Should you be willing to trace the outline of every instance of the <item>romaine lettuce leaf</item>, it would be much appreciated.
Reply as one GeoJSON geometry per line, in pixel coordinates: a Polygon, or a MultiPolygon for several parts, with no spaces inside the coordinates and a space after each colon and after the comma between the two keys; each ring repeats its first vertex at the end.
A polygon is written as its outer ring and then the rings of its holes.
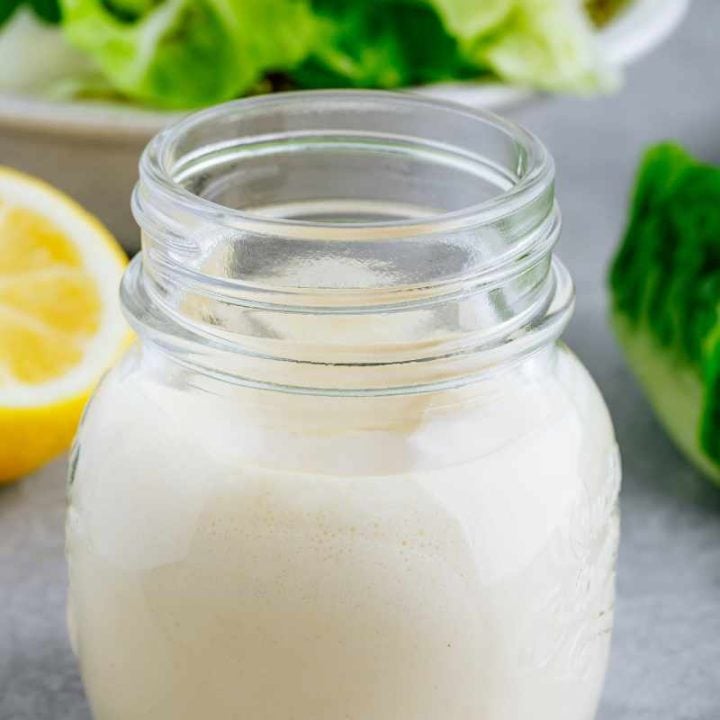
{"type": "Polygon", "coordinates": [[[131,98],[161,107],[180,108],[212,104],[247,93],[267,70],[290,68],[306,55],[315,29],[314,19],[305,0],[159,0],[155,2],[148,0],[62,0],[63,25],[69,41],[93,57],[116,88],[131,98]]]}
{"type": "Polygon", "coordinates": [[[489,66],[497,76],[514,84],[550,91],[587,92],[612,89],[616,83],[615,73],[601,62],[591,22],[586,12],[577,0],[514,0],[512,8],[501,23],[488,35],[481,34],[470,40],[469,56],[476,63],[489,66]]]}
{"type": "Polygon", "coordinates": [[[720,169],[697,161],[678,145],[662,144],[647,151],[639,172],[628,227],[612,266],[610,276],[614,323],[618,336],[633,369],[642,382],[657,413],[677,443],[701,469],[720,480],[720,169]]]}
{"type": "MultiPolygon", "coordinates": [[[[341,3],[334,0],[313,0],[312,7],[318,18],[318,33],[309,57],[292,75],[300,87],[363,87],[392,88],[478,75],[478,69],[470,64],[462,53],[457,41],[443,23],[443,19],[430,2],[406,0],[351,0],[341,3]]],[[[442,0],[447,5],[453,5],[447,0],[442,0]]],[[[453,19],[461,19],[458,13],[453,19]]]]}

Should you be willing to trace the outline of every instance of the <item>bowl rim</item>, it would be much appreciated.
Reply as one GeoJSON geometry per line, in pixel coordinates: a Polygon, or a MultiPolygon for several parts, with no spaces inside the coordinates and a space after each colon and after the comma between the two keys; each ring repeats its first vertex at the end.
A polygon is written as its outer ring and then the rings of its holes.
{"type": "MultiPolygon", "coordinates": [[[[0,93],[0,128],[8,128],[52,134],[71,135],[121,143],[146,141],[166,126],[184,116],[188,112],[151,110],[126,104],[98,101],[54,101],[39,97],[9,93],[0,93]]],[[[615,66],[624,66],[645,55],[665,40],[681,22],[689,8],[690,0],[634,0],[614,19],[598,32],[600,49],[607,62],[615,66]]],[[[437,99],[457,102],[492,110],[507,109],[539,93],[529,89],[509,85],[498,81],[484,80],[480,81],[449,82],[406,89],[437,99]]]]}

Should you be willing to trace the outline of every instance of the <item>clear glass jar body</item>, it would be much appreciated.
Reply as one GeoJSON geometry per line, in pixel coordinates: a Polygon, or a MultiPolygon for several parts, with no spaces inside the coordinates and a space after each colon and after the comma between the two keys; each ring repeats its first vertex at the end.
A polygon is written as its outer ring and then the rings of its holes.
{"type": "MultiPolygon", "coordinates": [[[[409,720],[591,720],[595,712],[605,670],[612,618],[619,468],[612,426],[599,392],[574,355],[555,341],[557,325],[542,337],[544,322],[569,310],[533,299],[537,313],[497,341],[497,316],[489,329],[484,298],[470,329],[492,339],[471,353],[446,353],[448,329],[437,317],[468,315],[452,285],[433,295],[430,323],[425,280],[388,311],[387,288],[364,287],[353,273],[353,305],[347,302],[348,284],[320,292],[305,280],[297,284],[316,301],[311,310],[257,304],[257,287],[233,302],[183,282],[179,291],[143,295],[130,277],[124,300],[141,333],[140,343],[105,379],[86,412],[73,457],[68,522],[71,633],[94,714],[100,720],[227,718],[409,720]],[[445,351],[418,359],[429,347],[445,351]]],[[[154,274],[153,239],[146,239],[145,269],[130,272],[148,288],[161,273],[154,274]]],[[[217,253],[204,254],[202,277],[216,279],[217,253]]],[[[344,233],[341,223],[319,224],[302,231],[344,233]]],[[[528,296],[507,290],[502,305],[528,296]]],[[[321,266],[345,261],[347,248],[321,266]]],[[[244,275],[220,262],[226,276],[244,275]]]]}

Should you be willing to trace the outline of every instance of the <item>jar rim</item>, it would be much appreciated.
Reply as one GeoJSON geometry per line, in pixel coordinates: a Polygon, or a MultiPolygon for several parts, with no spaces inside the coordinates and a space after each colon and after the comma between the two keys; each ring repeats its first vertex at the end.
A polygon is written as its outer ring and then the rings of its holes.
{"type": "Polygon", "coordinates": [[[447,232],[454,232],[495,222],[499,218],[516,213],[544,193],[554,180],[554,162],[542,142],[530,131],[489,111],[403,92],[356,90],[317,90],[313,91],[277,93],[232,101],[190,114],[159,133],[147,146],[140,161],[140,174],[142,182],[169,202],[208,220],[230,228],[261,234],[300,238],[315,237],[318,230],[322,230],[322,239],[348,241],[354,239],[370,240],[379,232],[383,240],[447,232]],[[193,192],[177,180],[170,158],[180,142],[194,131],[234,114],[239,117],[254,110],[271,110],[306,105],[314,101],[332,102],[338,106],[372,102],[386,104],[391,103],[408,111],[444,113],[456,119],[463,118],[478,124],[478,129],[489,127],[502,133],[514,144],[523,160],[517,176],[509,187],[492,196],[458,209],[448,210],[422,218],[398,218],[357,222],[339,222],[270,216],[247,210],[228,206],[193,192]]]}

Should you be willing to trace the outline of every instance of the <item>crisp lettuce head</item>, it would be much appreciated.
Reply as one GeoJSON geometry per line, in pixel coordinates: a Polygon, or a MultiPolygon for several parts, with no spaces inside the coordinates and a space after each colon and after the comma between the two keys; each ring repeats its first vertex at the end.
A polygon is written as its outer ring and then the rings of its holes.
{"type": "Polygon", "coordinates": [[[646,153],[638,175],[627,232],[612,265],[610,276],[613,319],[620,342],[659,416],[677,443],[702,470],[720,481],[720,169],[698,161],[676,144],[660,144],[646,153]]]}
{"type": "Polygon", "coordinates": [[[311,42],[314,25],[313,17],[305,0],[62,0],[63,26],[70,42],[93,57],[116,88],[128,97],[161,107],[178,108],[212,104],[248,93],[266,71],[290,68],[306,55],[311,42]]]}

